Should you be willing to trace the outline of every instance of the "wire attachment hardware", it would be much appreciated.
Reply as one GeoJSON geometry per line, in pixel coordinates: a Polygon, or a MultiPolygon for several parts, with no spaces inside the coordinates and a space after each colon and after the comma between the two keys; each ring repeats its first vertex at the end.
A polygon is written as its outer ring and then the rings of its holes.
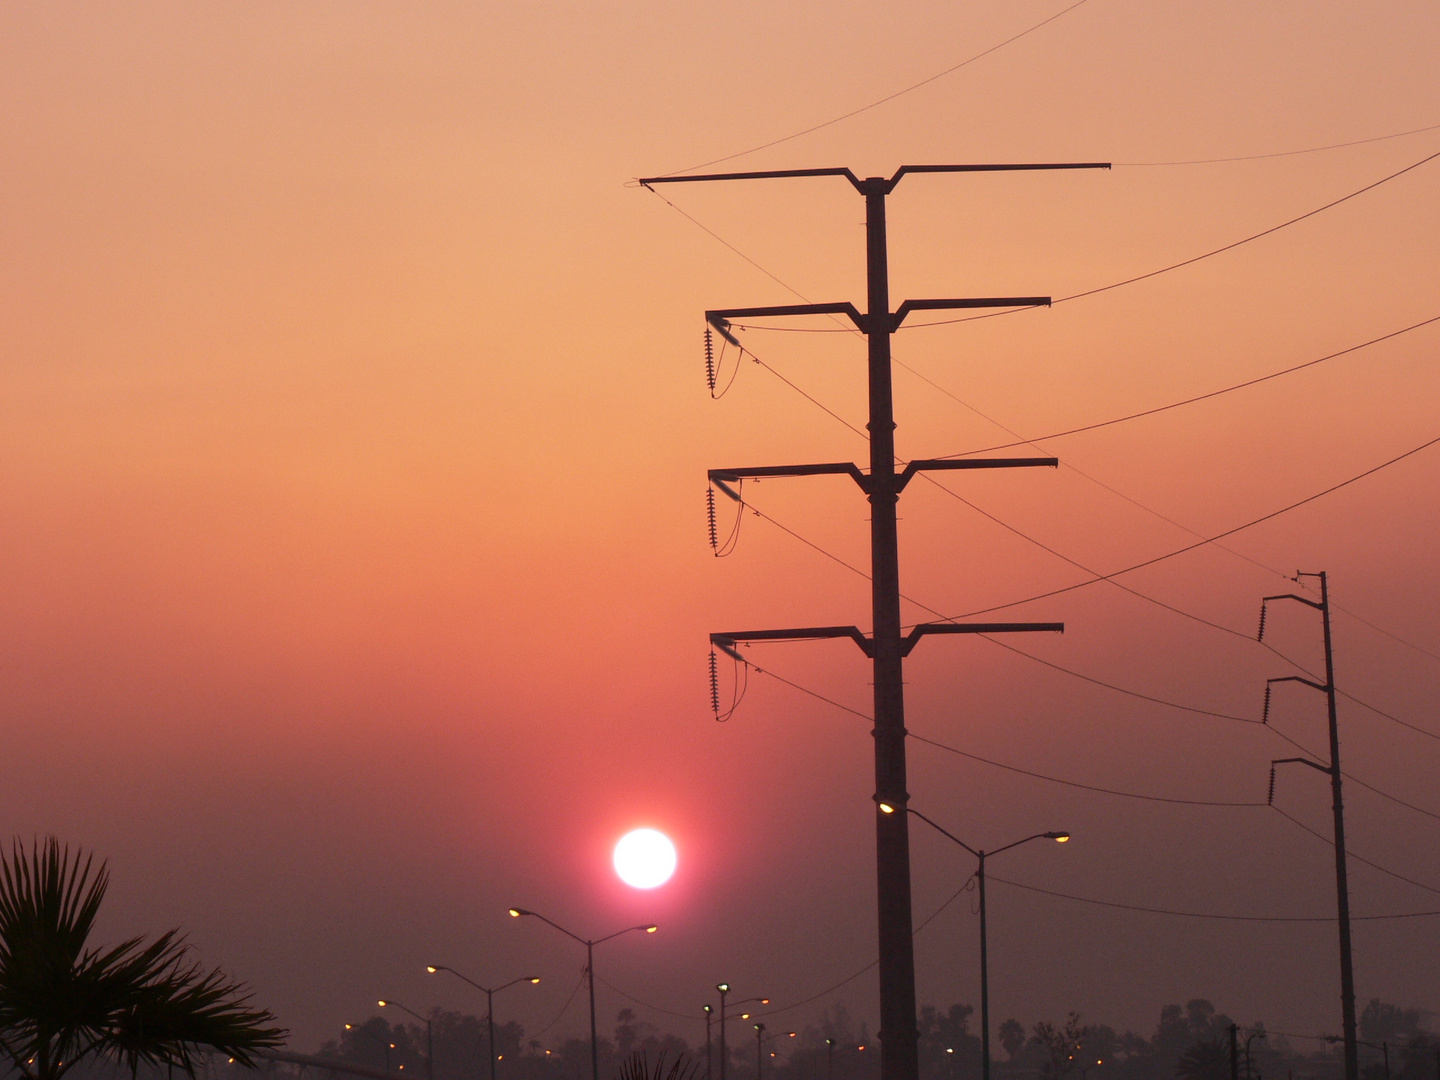
{"type": "Polygon", "coordinates": [[[1262,601],[1257,637],[1257,641],[1263,642],[1266,623],[1266,617],[1267,607],[1266,603],[1262,601]]]}
{"type": "MultiPolygon", "coordinates": [[[[1273,799],[1275,790],[1276,778],[1276,765],[1272,762],[1270,769],[1269,788],[1267,798],[1267,805],[1273,806],[1273,799]]],[[[714,658],[712,652],[712,663],[714,658]]]]}
{"type": "MultiPolygon", "coordinates": [[[[708,658],[711,705],[717,721],[719,718],[719,709],[718,660],[713,647],[708,658]]],[[[1272,790],[1273,788],[1273,766],[1272,768],[1272,790]]]]}
{"type": "Polygon", "coordinates": [[[1265,688],[1265,692],[1261,723],[1264,724],[1268,723],[1268,714],[1271,702],[1272,692],[1272,687],[1268,682],[1265,688]]]}
{"type": "Polygon", "coordinates": [[[714,355],[713,336],[712,328],[707,323],[704,339],[704,348],[706,367],[706,377],[709,390],[713,396],[716,386],[716,372],[714,355]]]}
{"type": "MultiPolygon", "coordinates": [[[[718,551],[718,540],[716,508],[714,490],[713,486],[708,486],[706,493],[708,529],[709,542],[712,549],[718,551]]],[[[712,652],[712,663],[714,658],[712,652]]]]}

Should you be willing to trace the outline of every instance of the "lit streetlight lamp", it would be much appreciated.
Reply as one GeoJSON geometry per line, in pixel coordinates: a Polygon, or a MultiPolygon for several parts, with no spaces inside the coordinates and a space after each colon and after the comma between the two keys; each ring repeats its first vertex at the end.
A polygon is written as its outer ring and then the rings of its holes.
{"type": "Polygon", "coordinates": [[[383,1007],[394,1006],[423,1022],[426,1026],[427,1040],[426,1072],[427,1080],[434,1080],[433,1065],[433,1024],[431,1020],[415,1012],[404,1005],[392,999],[378,999],[378,1006],[383,1007]]]}
{"type": "MultiPolygon", "coordinates": [[[[1054,831],[1035,834],[989,852],[973,848],[918,811],[907,806],[906,810],[976,857],[978,861],[977,877],[978,883],[980,930],[980,962],[982,1046],[982,1080],[990,1080],[991,1067],[990,1052],[990,1033],[988,991],[988,965],[985,868],[987,858],[1037,839],[1049,839],[1064,844],[1071,839],[1069,832],[1054,831]]],[[[882,813],[891,814],[895,812],[895,806],[882,801],[877,804],[882,813]]]]}
{"type": "Polygon", "coordinates": [[[487,998],[487,1021],[490,1063],[490,1080],[495,1080],[496,1060],[493,1015],[493,997],[495,993],[521,983],[539,984],[539,977],[521,977],[493,989],[484,987],[450,967],[441,965],[427,965],[426,971],[433,974],[444,970],[484,993],[487,998]]]}
{"type": "Polygon", "coordinates": [[[598,1039],[595,1006],[595,982],[593,966],[593,949],[596,945],[633,931],[653,933],[659,928],[653,924],[628,927],[598,939],[585,939],[538,913],[512,906],[508,911],[513,918],[534,917],[587,947],[587,963],[586,970],[589,992],[592,1070],[592,1080],[599,1080],[598,1057],[598,1039]]]}

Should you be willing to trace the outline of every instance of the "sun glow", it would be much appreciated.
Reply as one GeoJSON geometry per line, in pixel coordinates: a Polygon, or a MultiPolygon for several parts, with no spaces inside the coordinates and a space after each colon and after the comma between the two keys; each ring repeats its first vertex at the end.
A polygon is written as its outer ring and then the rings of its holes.
{"type": "Polygon", "coordinates": [[[676,869],[677,855],[674,844],[662,833],[653,829],[643,828],[631,831],[621,838],[614,849],[613,862],[616,872],[622,881],[634,888],[647,889],[658,887],[670,879],[676,869]]]}

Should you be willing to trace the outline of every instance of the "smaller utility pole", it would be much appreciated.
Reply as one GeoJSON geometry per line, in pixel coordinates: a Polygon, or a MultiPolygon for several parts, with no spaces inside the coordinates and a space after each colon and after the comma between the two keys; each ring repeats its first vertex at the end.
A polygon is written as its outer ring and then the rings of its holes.
{"type": "Polygon", "coordinates": [[[1331,781],[1341,985],[1342,1023],[1346,1080],[1359,1080],[1358,1039],[1353,972],[1339,741],[1327,572],[1307,573],[1297,571],[1296,579],[1310,577],[1319,579],[1321,597],[1318,602],[1295,594],[1263,597],[1258,640],[1264,640],[1266,605],[1272,600],[1292,600],[1318,610],[1322,616],[1325,669],[1324,684],[1297,675],[1267,680],[1262,722],[1267,722],[1272,685],[1282,682],[1297,682],[1323,692],[1327,697],[1330,761],[1326,766],[1305,758],[1276,759],[1271,765],[1269,801],[1273,805],[1276,765],[1286,763],[1303,764],[1328,775],[1331,781]]]}
{"type": "Polygon", "coordinates": [[[1238,1029],[1238,1024],[1232,1023],[1229,1027],[1230,1060],[1231,1080],[1239,1080],[1238,1029]]]}

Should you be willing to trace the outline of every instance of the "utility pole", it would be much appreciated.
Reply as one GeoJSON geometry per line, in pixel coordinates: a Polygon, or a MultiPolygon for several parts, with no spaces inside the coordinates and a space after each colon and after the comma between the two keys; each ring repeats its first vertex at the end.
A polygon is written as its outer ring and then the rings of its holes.
{"type": "Polygon", "coordinates": [[[890,338],[912,311],[1049,306],[1049,297],[1018,297],[906,300],[893,312],[890,307],[885,199],[906,174],[1057,170],[1110,167],[1106,163],[903,165],[892,177],[858,178],[848,167],[660,177],[639,180],[642,185],[760,179],[843,177],[864,197],[866,206],[867,308],[863,315],[851,302],[708,310],[706,322],[729,341],[739,344],[729,329],[733,318],[825,314],[846,316],[867,339],[870,457],[868,474],[850,462],[709,471],[711,482],[739,501],[727,483],[750,477],[849,475],[869,498],[871,513],[872,634],[866,637],[855,625],[711,634],[711,644],[733,655],[736,642],[850,637],[874,664],[875,799],[903,812],[876,814],[881,1080],[919,1080],[916,1012],[906,778],[903,659],[925,634],[1063,631],[1062,623],[994,624],[927,623],[902,636],[901,624],[896,507],[900,493],[918,471],[1058,465],[1056,458],[911,460],[901,473],[896,471],[890,338]]]}
{"type": "Polygon", "coordinates": [[[1238,1024],[1233,1023],[1229,1025],[1230,1063],[1231,1080],[1239,1080],[1238,1031],[1238,1024]]]}
{"type": "Polygon", "coordinates": [[[1263,721],[1267,721],[1272,685],[1282,682],[1298,682],[1325,693],[1327,699],[1330,759],[1329,765],[1321,765],[1307,758],[1276,759],[1271,765],[1269,802],[1273,804],[1276,765],[1287,763],[1300,763],[1327,774],[1331,781],[1341,985],[1342,1023],[1346,1080],[1359,1080],[1357,1027],[1352,957],[1340,757],[1327,572],[1297,573],[1296,580],[1305,577],[1319,578],[1321,598],[1319,602],[1294,594],[1263,598],[1258,640],[1263,640],[1266,605],[1270,600],[1292,600],[1318,610],[1322,616],[1325,663],[1325,683],[1321,684],[1297,675],[1267,680],[1263,721]]]}

